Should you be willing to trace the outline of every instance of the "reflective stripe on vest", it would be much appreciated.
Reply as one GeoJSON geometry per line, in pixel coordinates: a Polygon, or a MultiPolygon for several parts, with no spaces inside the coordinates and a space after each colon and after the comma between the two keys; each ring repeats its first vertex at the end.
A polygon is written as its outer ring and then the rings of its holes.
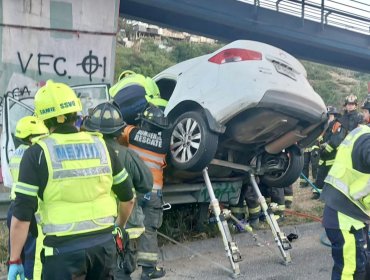
{"type": "MultiPolygon", "coordinates": [[[[101,134],[95,133],[80,132],[69,134],[52,134],[45,138],[39,140],[36,144],[40,145],[44,152],[49,174],[49,177],[43,195],[43,199],[39,204],[39,208],[40,220],[43,231],[46,235],[52,235],[63,236],[95,231],[107,228],[113,226],[114,218],[117,214],[117,204],[112,190],[113,178],[111,168],[111,163],[108,151],[101,134]]],[[[116,175],[121,178],[126,175],[121,173],[116,175]]]]}
{"type": "Polygon", "coordinates": [[[106,225],[111,226],[114,222],[114,217],[104,217],[106,218],[101,218],[93,220],[83,221],[76,223],[61,224],[55,225],[57,224],[47,224],[43,225],[42,229],[44,234],[51,235],[58,232],[68,232],[72,231],[75,232],[84,231],[89,230],[87,231],[97,230],[106,225]]]}
{"type": "Polygon", "coordinates": [[[165,165],[165,155],[163,154],[155,153],[151,151],[147,151],[144,149],[131,144],[127,146],[134,151],[135,151],[148,167],[150,170],[153,176],[153,189],[162,189],[163,187],[163,169],[165,165]]]}
{"type": "Polygon", "coordinates": [[[14,200],[16,196],[15,194],[15,190],[16,184],[18,180],[19,175],[19,171],[20,163],[24,153],[29,147],[29,146],[22,144],[15,150],[15,151],[9,162],[9,166],[12,177],[13,182],[11,190],[11,194],[10,196],[11,200],[14,200]]]}
{"type": "Polygon", "coordinates": [[[370,211],[370,174],[364,173],[354,169],[352,163],[352,153],[354,144],[358,138],[365,134],[370,135],[370,128],[366,126],[359,126],[359,127],[351,131],[339,147],[334,163],[329,172],[325,180],[327,182],[342,193],[366,214],[369,215],[370,211]]]}

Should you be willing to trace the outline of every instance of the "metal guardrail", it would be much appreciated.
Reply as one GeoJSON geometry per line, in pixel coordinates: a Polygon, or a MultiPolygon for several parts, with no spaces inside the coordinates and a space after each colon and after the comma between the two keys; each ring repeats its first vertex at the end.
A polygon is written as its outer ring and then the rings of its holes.
{"type": "Polygon", "coordinates": [[[262,7],[302,18],[302,20],[309,20],[317,22],[321,22],[323,30],[325,25],[329,25],[365,34],[370,34],[370,3],[365,0],[352,0],[350,1],[346,0],[238,0],[238,1],[247,3],[258,7],[262,7]]]}
{"type": "Polygon", "coordinates": [[[8,208],[10,204],[10,202],[9,193],[0,193],[0,220],[6,220],[8,208]]]}

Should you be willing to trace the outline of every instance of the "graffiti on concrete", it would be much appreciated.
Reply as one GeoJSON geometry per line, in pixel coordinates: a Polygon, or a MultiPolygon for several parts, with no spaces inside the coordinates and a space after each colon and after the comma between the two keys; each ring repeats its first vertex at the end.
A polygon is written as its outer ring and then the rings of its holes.
{"type": "MultiPolygon", "coordinates": [[[[214,185],[213,188],[215,196],[220,202],[228,202],[233,204],[237,204],[240,195],[241,185],[236,184],[229,182],[222,182],[224,183],[219,182],[219,183],[214,185]]],[[[208,191],[206,187],[204,186],[201,190],[199,195],[198,202],[206,202],[210,201],[210,199],[208,191]]]]}
{"type": "Polygon", "coordinates": [[[12,90],[6,92],[7,95],[11,95],[11,96],[16,98],[19,97],[31,96],[31,91],[27,88],[29,87],[25,86],[23,87],[17,87],[12,90]]]}
{"type": "Polygon", "coordinates": [[[52,54],[43,53],[39,53],[35,55],[32,53],[27,56],[29,57],[22,57],[21,53],[17,52],[19,63],[23,74],[26,74],[30,63],[36,60],[38,72],[39,76],[42,76],[44,72],[48,73],[52,72],[58,76],[62,77],[66,76],[70,80],[72,76],[68,74],[68,70],[72,70],[66,68],[69,66],[74,65],[81,68],[84,74],[88,76],[90,81],[92,81],[93,74],[97,74],[98,70],[103,71],[97,76],[102,77],[102,82],[104,82],[106,77],[107,57],[100,58],[96,55],[94,55],[91,49],[88,54],[82,58],[81,62],[73,64],[69,63],[66,57],[60,56],[56,56],[52,54]]]}
{"type": "Polygon", "coordinates": [[[107,76],[106,75],[106,57],[103,58],[103,65],[101,64],[99,64],[99,59],[97,56],[93,55],[91,50],[90,50],[88,55],[84,57],[81,63],[76,64],[77,66],[81,66],[84,72],[85,73],[89,75],[89,78],[91,82],[92,80],[91,76],[100,68],[98,67],[103,67],[103,77],[107,76]]]}

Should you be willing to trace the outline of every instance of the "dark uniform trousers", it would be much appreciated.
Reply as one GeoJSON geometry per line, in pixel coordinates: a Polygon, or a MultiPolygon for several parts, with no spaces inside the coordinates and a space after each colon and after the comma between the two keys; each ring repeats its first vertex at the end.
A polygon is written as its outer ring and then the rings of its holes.
{"type": "Polygon", "coordinates": [[[324,186],[325,182],[324,181],[332,165],[325,165],[325,163],[321,165],[319,165],[316,180],[315,182],[317,187],[318,188],[322,190],[324,186]]]}
{"type": "Polygon", "coordinates": [[[313,179],[315,180],[317,176],[317,171],[318,167],[319,157],[318,155],[313,155],[313,153],[311,152],[304,152],[304,164],[302,172],[305,176],[307,178],[309,178],[309,172],[310,162],[311,164],[311,171],[313,179]]]}
{"type": "Polygon", "coordinates": [[[161,190],[153,191],[144,196],[140,203],[142,207],[145,217],[144,222],[145,228],[145,232],[139,237],[137,250],[138,254],[137,264],[143,266],[155,267],[157,265],[158,243],[158,238],[157,231],[162,224],[163,218],[163,209],[162,207],[163,203],[162,192],[161,190]]]}
{"type": "Polygon", "coordinates": [[[54,255],[50,256],[45,256],[45,250],[41,250],[41,262],[43,263],[42,278],[44,280],[73,280],[77,279],[96,280],[103,280],[114,279],[113,273],[116,262],[116,249],[112,234],[113,233],[107,233],[102,236],[80,242],[73,242],[67,246],[64,247],[54,248],[54,255]],[[100,244],[93,244],[101,242],[98,240],[106,240],[100,244]]]}
{"type": "Polygon", "coordinates": [[[326,233],[328,238],[332,244],[332,256],[334,260],[334,263],[331,280],[341,280],[345,279],[364,280],[370,280],[370,253],[368,249],[370,245],[368,233],[368,227],[357,230],[353,228],[349,231],[344,231],[346,230],[325,228],[326,233]],[[352,279],[353,266],[357,264],[355,271],[352,279]]]}

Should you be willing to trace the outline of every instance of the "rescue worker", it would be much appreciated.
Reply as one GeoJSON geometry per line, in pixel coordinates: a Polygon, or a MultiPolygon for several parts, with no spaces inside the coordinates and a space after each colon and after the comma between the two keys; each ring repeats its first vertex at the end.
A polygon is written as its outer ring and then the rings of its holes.
{"type": "MultiPolygon", "coordinates": [[[[13,181],[10,197],[11,201],[7,215],[7,225],[10,233],[11,223],[11,219],[13,215],[13,211],[15,196],[15,187],[18,180],[19,170],[19,166],[24,153],[32,144],[32,139],[41,135],[48,134],[49,131],[42,121],[33,116],[26,116],[19,120],[16,126],[15,136],[21,144],[17,148],[14,153],[9,162],[9,166],[13,181]]],[[[24,268],[24,277],[27,279],[34,279],[33,274],[34,276],[35,253],[36,245],[36,238],[38,234],[35,220],[33,217],[31,224],[29,233],[28,233],[24,247],[22,251],[21,257],[24,268]]],[[[9,247],[9,253],[11,248],[9,247]]],[[[10,246],[10,239],[9,244],[10,246]]]]}
{"type": "Polygon", "coordinates": [[[363,103],[361,108],[362,110],[363,115],[363,119],[364,123],[369,125],[370,121],[370,92],[367,96],[367,97],[363,103]]]}
{"type": "Polygon", "coordinates": [[[43,279],[71,279],[75,277],[87,279],[112,279],[113,269],[116,251],[112,236],[114,228],[114,218],[117,214],[116,195],[120,202],[118,206],[117,226],[124,227],[133,206],[132,182],[126,171],[121,165],[114,151],[107,147],[100,133],[79,132],[74,125],[78,113],[82,109],[81,104],[75,93],[69,86],[49,80],[35,94],[35,113],[49,129],[50,136],[34,139],[36,143],[26,150],[20,164],[19,179],[15,187],[16,196],[10,234],[11,246],[8,279],[13,280],[23,271],[20,256],[27,234],[30,222],[38,206],[39,218],[45,238],[41,254],[43,279]]]}
{"type": "MultiPolygon", "coordinates": [[[[327,106],[327,112],[329,117],[328,120],[328,125],[321,137],[320,149],[319,153],[320,157],[316,180],[315,185],[318,189],[322,190],[324,185],[324,180],[328,173],[334,161],[336,153],[336,149],[331,148],[339,146],[343,136],[339,133],[333,134],[333,128],[334,124],[339,120],[340,114],[337,110],[337,108],[332,106],[327,106]]],[[[319,199],[320,194],[317,190],[313,190],[313,194],[312,199],[319,199]]]]}
{"type": "Polygon", "coordinates": [[[344,113],[338,120],[339,123],[342,130],[344,129],[345,131],[345,135],[346,135],[360,124],[362,124],[363,120],[363,116],[357,111],[357,107],[358,103],[357,96],[356,96],[352,94],[348,96],[346,96],[344,104],[345,108],[344,113]]]}
{"type": "MultiPolygon", "coordinates": [[[[139,198],[143,197],[145,193],[151,192],[153,184],[153,178],[149,169],[135,152],[122,145],[118,144],[117,137],[121,134],[122,128],[126,125],[118,108],[112,102],[107,102],[99,104],[95,107],[91,115],[86,118],[82,126],[83,129],[89,131],[97,131],[102,133],[107,146],[114,150],[117,155],[119,160],[131,177],[134,185],[134,191],[139,198]]],[[[134,208],[127,223],[125,230],[128,235],[129,241],[125,243],[129,246],[124,248],[124,257],[120,268],[116,268],[114,279],[121,280],[131,280],[130,274],[136,269],[136,254],[137,240],[145,230],[144,223],[144,215],[141,207],[136,200],[134,208]]]]}
{"type": "Polygon", "coordinates": [[[166,166],[165,158],[170,146],[170,134],[168,130],[168,122],[161,109],[151,104],[150,103],[140,116],[140,127],[129,125],[125,127],[119,140],[120,143],[127,146],[138,154],[152,172],[153,178],[153,187],[152,191],[146,194],[138,203],[142,205],[145,218],[144,222],[145,228],[145,232],[139,237],[137,258],[138,263],[142,268],[141,280],[160,278],[165,275],[165,270],[161,267],[157,267],[158,257],[158,250],[157,230],[161,226],[163,218],[163,197],[162,193],[163,183],[163,170],[166,166]]]}
{"type": "MultiPolygon", "coordinates": [[[[321,160],[319,163],[321,162],[322,168],[321,168],[318,180],[316,180],[317,186],[320,189],[322,189],[324,184],[323,180],[330,169],[334,161],[336,155],[337,149],[340,144],[344,139],[348,133],[363,123],[363,116],[357,112],[357,98],[355,95],[351,94],[352,95],[346,96],[344,104],[345,110],[343,115],[334,120],[331,132],[328,136],[328,140],[321,145],[320,152],[321,160]]],[[[319,195],[317,194],[312,197],[315,198],[319,195]]]]}
{"type": "MultiPolygon", "coordinates": [[[[370,220],[369,212],[370,208],[370,193],[368,185],[370,177],[370,127],[361,125],[350,132],[340,145],[337,152],[334,163],[329,172],[325,180],[326,183],[320,198],[325,202],[322,225],[325,227],[326,234],[332,245],[332,257],[334,261],[334,265],[332,271],[332,279],[352,279],[361,280],[370,279],[370,267],[369,238],[368,231],[370,220]]],[[[363,108],[368,111],[370,107],[367,103],[363,108]]]]}
{"type": "MultiPolygon", "coordinates": [[[[292,207],[293,199],[293,185],[289,185],[285,187],[280,188],[276,187],[270,187],[265,184],[260,184],[261,193],[266,197],[266,201],[269,205],[269,207],[274,214],[276,221],[283,221],[285,218],[285,210],[286,208],[290,209],[292,207]]],[[[264,217],[261,218],[264,219],[264,217]]]]}
{"type": "MultiPolygon", "coordinates": [[[[239,200],[237,205],[230,205],[230,210],[234,216],[244,224],[248,224],[254,229],[258,229],[259,225],[259,220],[261,209],[256,193],[254,191],[252,186],[248,180],[243,184],[239,200]]],[[[237,223],[236,226],[240,231],[244,231],[237,223]]]]}
{"type": "Polygon", "coordinates": [[[128,124],[137,125],[138,123],[136,119],[137,115],[143,111],[148,102],[155,105],[163,110],[167,104],[167,100],[161,98],[159,89],[156,83],[151,78],[134,72],[129,70],[126,70],[121,73],[116,84],[112,86],[109,90],[110,95],[120,108],[123,118],[128,124]]]}
{"type": "MultiPolygon", "coordinates": [[[[318,153],[319,147],[317,140],[314,145],[310,147],[304,149],[304,164],[302,172],[305,177],[309,179],[310,170],[310,166],[311,168],[311,172],[313,180],[315,180],[317,176],[317,172],[319,160],[319,151],[318,153]]],[[[306,187],[309,185],[307,181],[303,178],[300,178],[300,187],[306,187]]]]}

